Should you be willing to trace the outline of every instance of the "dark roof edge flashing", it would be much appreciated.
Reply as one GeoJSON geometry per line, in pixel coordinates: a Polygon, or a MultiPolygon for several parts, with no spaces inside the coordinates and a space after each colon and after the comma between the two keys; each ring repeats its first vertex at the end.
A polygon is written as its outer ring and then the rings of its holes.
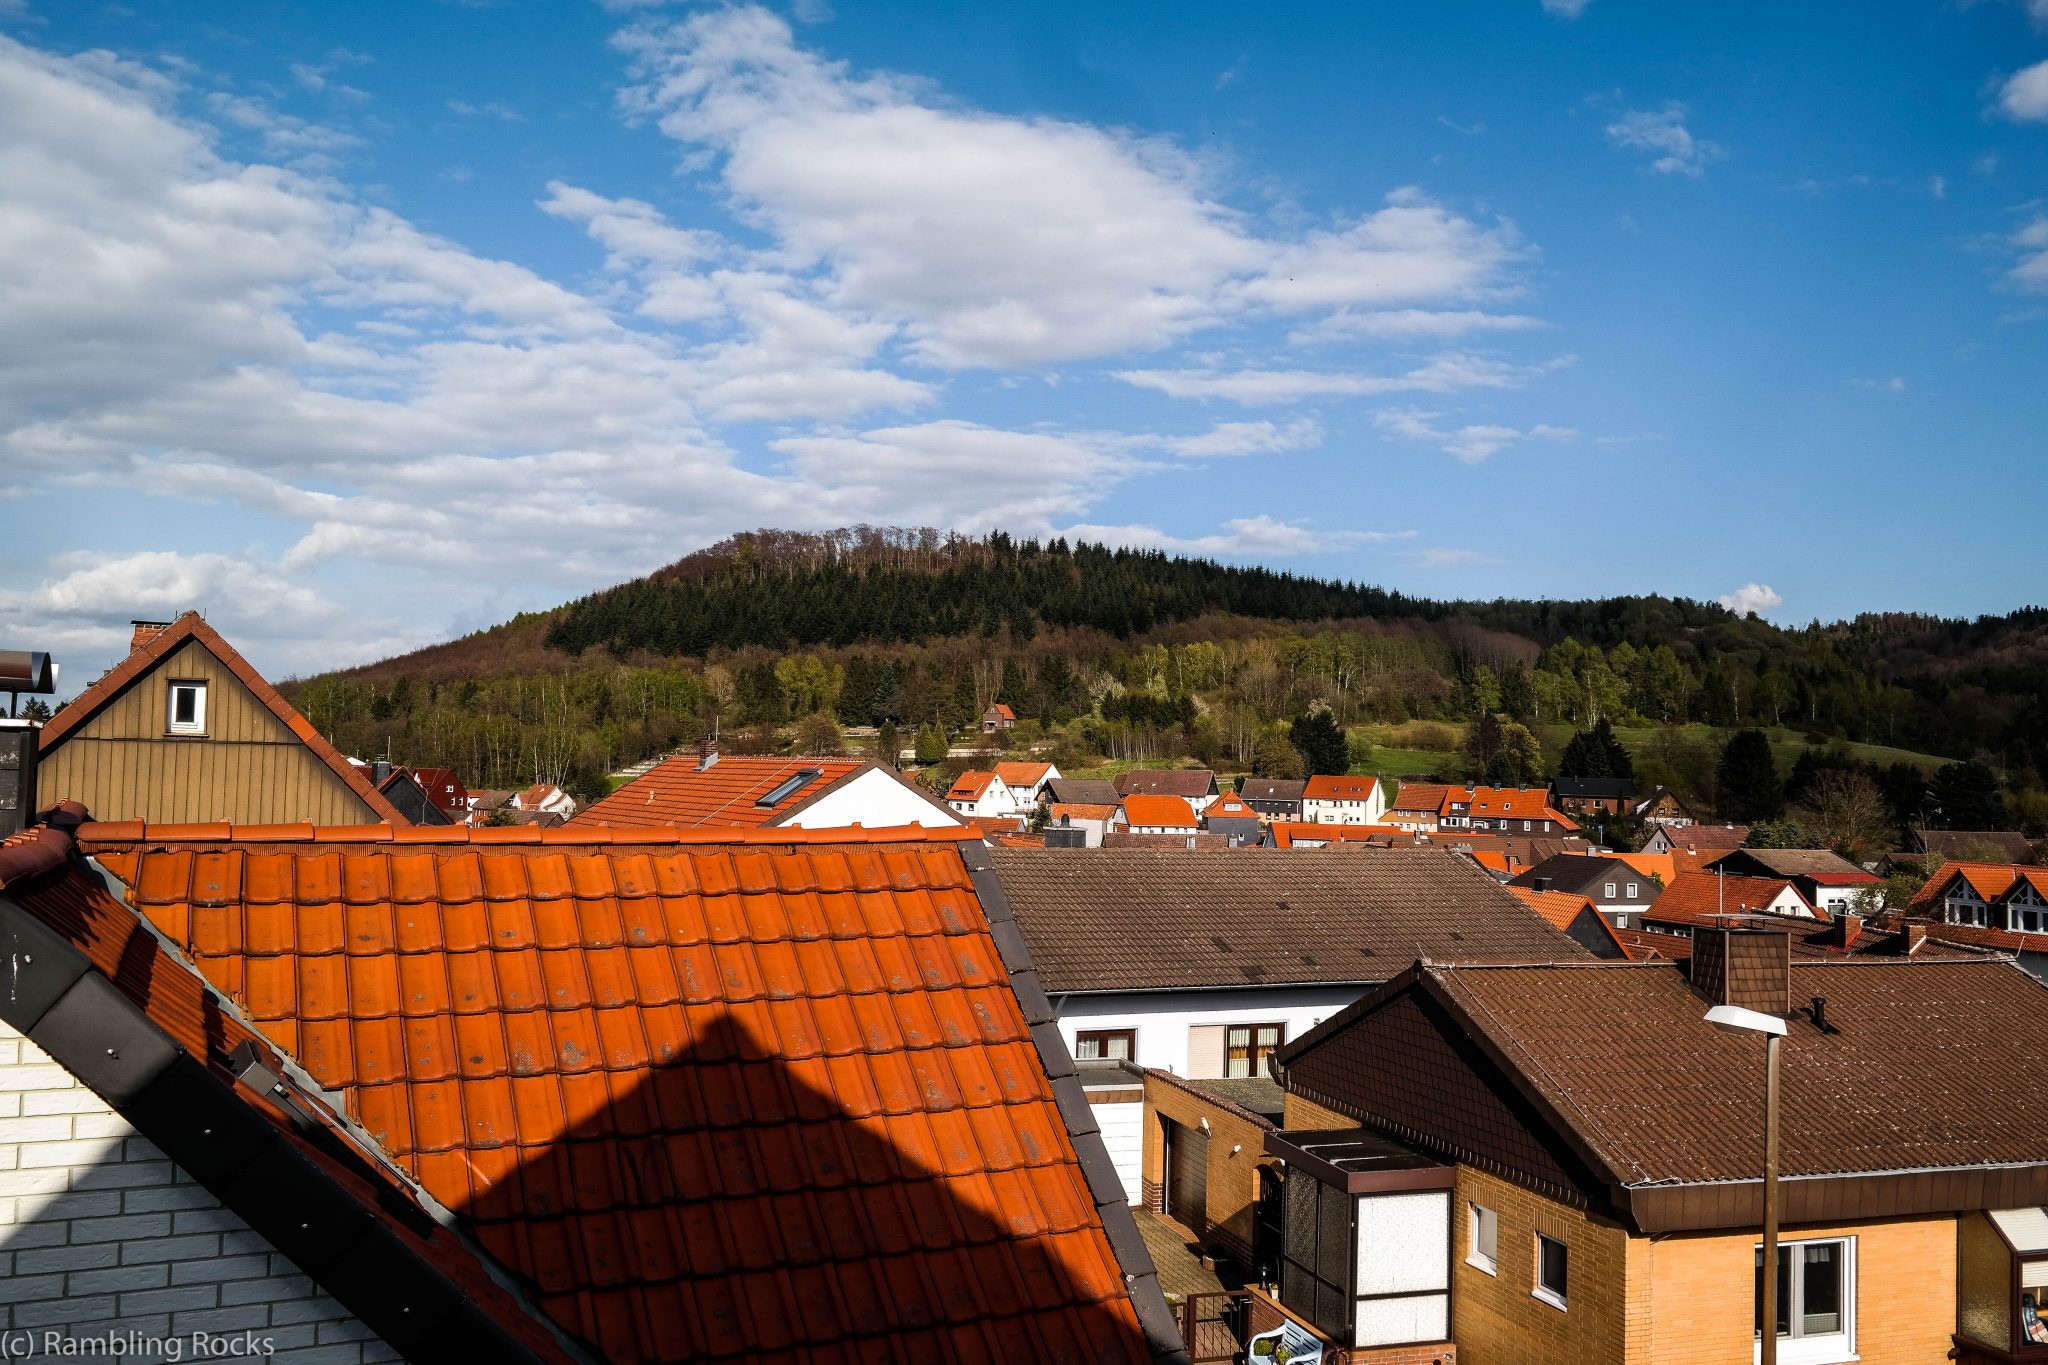
{"type": "Polygon", "coordinates": [[[1189,1355],[1175,1313],[1167,1304],[1155,1265],[1139,1231],[1077,1073],[985,843],[970,840],[959,845],[974,890],[1053,1089],[1054,1095],[1133,1305],[1155,1360],[1165,1365],[1187,1365],[1189,1355]]]}

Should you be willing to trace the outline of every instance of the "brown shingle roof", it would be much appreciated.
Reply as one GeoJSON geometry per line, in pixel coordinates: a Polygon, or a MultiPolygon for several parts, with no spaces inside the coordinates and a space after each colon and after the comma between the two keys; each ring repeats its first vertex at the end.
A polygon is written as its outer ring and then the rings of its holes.
{"type": "Polygon", "coordinates": [[[1938,855],[1947,860],[1955,860],[1963,853],[1983,849],[1996,850],[2006,863],[2031,863],[2033,859],[2033,846],[2023,833],[2011,831],[1914,830],[1914,836],[1924,852],[1938,855]]]}
{"type": "Polygon", "coordinates": [[[1209,796],[1215,783],[1215,773],[1206,769],[1196,770],[1130,770],[1114,778],[1114,787],[1121,797],[1136,794],[1167,795],[1193,799],[1209,796]]]}
{"type": "Polygon", "coordinates": [[[1247,801],[1264,801],[1285,803],[1302,801],[1307,783],[1301,780],[1293,780],[1247,777],[1241,780],[1239,795],[1247,801]]]}
{"type": "Polygon", "coordinates": [[[1446,784],[1402,782],[1389,809],[1407,812],[1424,812],[1435,814],[1440,812],[1452,787],[1446,784]]]}
{"type": "Polygon", "coordinates": [[[1738,850],[1715,862],[1752,860],[1776,876],[1788,878],[1807,877],[1829,884],[1877,881],[1875,877],[1829,849],[1762,849],[1746,848],[1738,850]]]}
{"type": "Polygon", "coordinates": [[[1445,961],[1590,960],[1588,951],[1552,928],[1468,859],[1442,850],[1355,848],[1341,850],[1253,849],[1206,851],[1103,848],[1096,850],[995,850],[990,854],[1048,993],[1270,984],[1369,983],[1391,978],[1421,954],[1445,961]]]}
{"type": "MultiPolygon", "coordinates": [[[[1820,1031],[1802,1009],[1793,1013],[1783,1056],[1782,1174],[1790,1176],[2048,1162],[2048,1108],[2013,1095],[2011,1078],[2048,1073],[2048,989],[2006,962],[1795,962],[1791,994],[1799,1001],[1824,995],[1833,1034],[1820,1031]],[[1954,1026],[1971,1019],[2003,1021],[1998,1029],[1954,1026]]],[[[1436,967],[1426,970],[1471,1026],[1484,1034],[1626,1184],[1756,1179],[1761,1163],[1761,1049],[1752,1038],[1729,1036],[1704,1022],[1705,1004],[1681,974],[1666,965],[1436,967]]]]}
{"type": "MultiPolygon", "coordinates": [[[[1667,962],[1591,964],[1416,966],[1284,1048],[1279,1057],[1289,1089],[1443,1157],[1484,1163],[1554,1197],[1606,1212],[1644,1232],[1757,1225],[1762,1157],[1763,1049],[1755,1037],[1722,1032],[1704,1020],[1708,1002],[1667,962]]],[[[2014,1081],[2048,1070],[2048,990],[2005,960],[1939,961],[1915,959],[1794,959],[1790,969],[1791,1012],[1782,1053],[1781,1197],[1788,1222],[1826,1222],[2048,1202],[2048,1110],[2014,1081]],[[1825,1030],[1804,1005],[1814,996],[1826,997],[1825,1030]],[[1999,1027],[1958,1026],[1957,1020],[1999,1020],[1999,1027]]]]}

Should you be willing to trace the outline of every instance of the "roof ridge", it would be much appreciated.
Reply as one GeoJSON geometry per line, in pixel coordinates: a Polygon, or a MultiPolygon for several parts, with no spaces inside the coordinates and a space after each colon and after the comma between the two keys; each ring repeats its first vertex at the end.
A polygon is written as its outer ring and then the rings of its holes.
{"type": "Polygon", "coordinates": [[[146,843],[212,843],[385,844],[403,846],[471,845],[479,847],[645,845],[729,845],[955,843],[980,837],[971,827],[896,826],[868,828],[858,824],[818,828],[784,826],[757,828],[666,826],[626,827],[565,825],[544,829],[534,826],[479,827],[391,825],[317,826],[309,822],[290,824],[179,823],[130,821],[80,823],[75,834],[79,842],[95,845],[146,843]]]}

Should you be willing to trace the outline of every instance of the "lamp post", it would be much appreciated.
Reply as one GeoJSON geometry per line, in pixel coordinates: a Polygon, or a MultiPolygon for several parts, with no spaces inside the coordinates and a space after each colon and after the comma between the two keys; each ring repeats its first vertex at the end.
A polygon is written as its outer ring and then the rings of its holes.
{"type": "Polygon", "coordinates": [[[1762,1034],[1766,1040],[1765,1127],[1763,1190],[1763,1267],[1761,1296],[1760,1365],[1777,1365],[1776,1324],[1778,1305],[1778,1214],[1777,1195],[1779,1156],[1779,1057],[1781,1044],[1789,1029],[1783,1018],[1733,1005],[1719,1005],[1708,1010],[1704,1021],[1727,1032],[1762,1034]]]}

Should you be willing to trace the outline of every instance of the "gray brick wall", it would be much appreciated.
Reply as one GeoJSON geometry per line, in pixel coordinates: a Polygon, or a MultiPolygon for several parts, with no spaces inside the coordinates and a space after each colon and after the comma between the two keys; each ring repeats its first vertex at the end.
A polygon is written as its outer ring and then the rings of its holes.
{"type": "Polygon", "coordinates": [[[0,1327],[11,1357],[55,1355],[49,1340],[120,1336],[131,1349],[139,1338],[176,1338],[176,1347],[118,1354],[123,1361],[266,1358],[278,1365],[369,1365],[399,1357],[31,1041],[0,1023],[0,1327]],[[242,1351],[194,1351],[193,1334],[244,1339],[242,1351]]]}

